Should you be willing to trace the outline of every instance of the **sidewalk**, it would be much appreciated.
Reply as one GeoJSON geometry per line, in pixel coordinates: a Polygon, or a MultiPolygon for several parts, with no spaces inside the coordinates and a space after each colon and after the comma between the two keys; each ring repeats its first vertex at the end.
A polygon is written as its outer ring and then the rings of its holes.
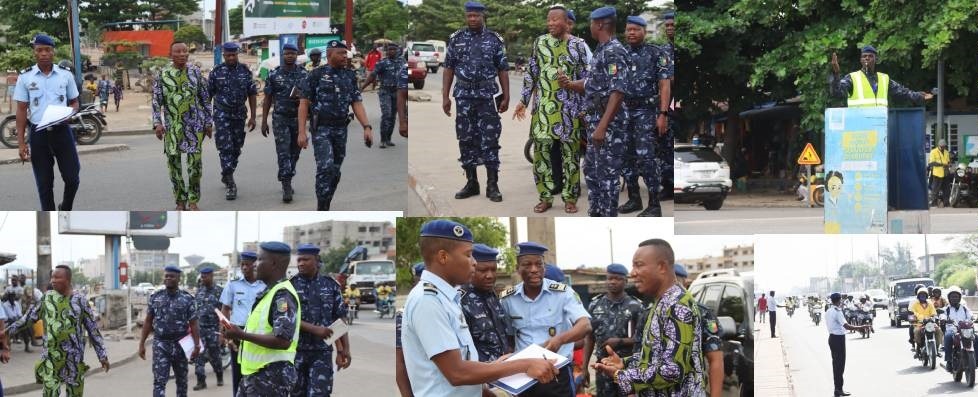
{"type": "MultiPolygon", "coordinates": [[[[770,338],[770,324],[754,322],[754,331],[755,345],[754,372],[755,394],[759,396],[774,397],[794,397],[795,395],[788,370],[788,366],[781,338],[770,338]]],[[[780,337],[781,327],[777,326],[776,332],[780,337]]]]}
{"type": "Polygon", "coordinates": [[[789,194],[773,191],[754,191],[746,193],[735,192],[728,195],[724,202],[724,207],[757,208],[808,208],[807,202],[797,200],[795,194],[789,194]]]}
{"type": "MultiPolygon", "coordinates": [[[[76,146],[78,154],[81,155],[106,152],[129,150],[129,146],[125,144],[97,144],[93,145],[76,146]]],[[[17,149],[10,149],[3,147],[0,151],[0,165],[15,164],[21,163],[20,157],[17,149]]],[[[24,166],[29,166],[26,162],[24,166]]]]}

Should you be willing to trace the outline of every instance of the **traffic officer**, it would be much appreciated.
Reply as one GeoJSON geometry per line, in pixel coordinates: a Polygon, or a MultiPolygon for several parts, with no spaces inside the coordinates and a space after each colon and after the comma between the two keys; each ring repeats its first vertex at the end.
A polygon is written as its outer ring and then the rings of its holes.
{"type": "Polygon", "coordinates": [[[221,360],[221,346],[223,346],[223,338],[220,331],[220,327],[216,310],[221,308],[220,298],[222,294],[222,288],[214,283],[213,275],[214,269],[210,267],[204,267],[200,272],[200,284],[196,292],[195,299],[197,310],[197,318],[204,348],[204,352],[196,358],[195,371],[197,383],[192,390],[199,390],[207,388],[205,370],[206,363],[210,362],[217,381],[217,386],[223,386],[223,368],[221,360]]]}
{"type": "MultiPolygon", "coordinates": [[[[241,278],[230,281],[223,290],[221,296],[222,312],[232,324],[242,328],[246,326],[248,316],[254,304],[257,295],[266,289],[264,282],[256,278],[255,270],[256,253],[252,251],[244,251],[239,254],[241,278]]],[[[235,353],[235,358],[231,360],[233,392],[236,396],[241,376],[241,369],[237,357],[238,347],[234,341],[227,340],[229,349],[235,353]]],[[[222,333],[226,330],[221,326],[222,333]]]]}
{"type": "Polygon", "coordinates": [[[525,373],[541,382],[551,382],[557,373],[552,361],[540,359],[524,359],[481,363],[460,303],[461,294],[456,287],[469,281],[474,264],[471,231],[461,224],[450,220],[437,219],[425,223],[420,230],[420,250],[426,266],[420,279],[408,295],[403,317],[401,345],[411,391],[416,396],[465,397],[479,395],[483,384],[517,373],[525,373]]]}
{"type": "MultiPolygon", "coordinates": [[[[293,396],[330,396],[332,392],[333,376],[333,367],[331,361],[333,347],[327,344],[324,340],[332,335],[332,330],[328,327],[336,320],[345,318],[348,309],[342,298],[342,293],[339,283],[329,276],[320,274],[319,248],[311,244],[302,244],[296,249],[298,273],[289,280],[298,294],[302,308],[303,320],[300,325],[300,332],[295,362],[295,366],[298,376],[293,396]]],[[[345,334],[339,338],[342,342],[337,344],[337,354],[336,363],[338,368],[347,368],[350,363],[350,355],[348,347],[348,338],[345,334]]]]}
{"type": "MultiPolygon", "coordinates": [[[[593,331],[587,335],[584,344],[584,363],[590,363],[592,354],[596,352],[597,362],[607,356],[606,347],[611,347],[621,356],[630,356],[635,340],[632,335],[640,325],[638,321],[643,309],[641,301],[624,292],[627,285],[628,270],[621,264],[614,263],[607,266],[606,287],[607,293],[593,298],[588,308],[593,331]]],[[[618,389],[614,382],[602,373],[598,371],[596,386],[597,396],[601,397],[620,396],[618,389]]],[[[590,371],[584,370],[585,383],[590,383],[590,371]]]]}
{"type": "Polygon", "coordinates": [[[845,368],[846,355],[845,338],[846,330],[855,331],[866,330],[870,327],[866,325],[851,325],[846,322],[842,306],[842,295],[837,292],[830,294],[831,305],[826,314],[826,319],[825,323],[829,332],[829,339],[828,341],[831,353],[832,361],[834,384],[834,396],[848,396],[851,394],[843,390],[843,375],[845,368]]]}
{"type": "Polygon", "coordinates": [[[485,27],[485,6],[479,2],[469,1],[465,3],[466,27],[455,32],[450,36],[445,60],[442,93],[442,107],[445,114],[451,116],[451,102],[448,92],[456,75],[458,79],[452,94],[457,103],[456,132],[460,150],[460,161],[468,182],[455,196],[456,200],[478,195],[480,191],[476,170],[477,165],[485,165],[487,174],[486,195],[491,201],[498,202],[503,200],[498,187],[499,157],[501,126],[499,113],[503,113],[508,109],[509,93],[508,65],[502,36],[485,27]],[[500,102],[494,103],[494,98],[501,89],[500,102]],[[498,76],[499,82],[498,87],[495,80],[498,76]]]}
{"type": "Polygon", "coordinates": [[[234,200],[237,196],[237,189],[233,177],[245,138],[245,119],[247,115],[245,108],[246,99],[252,115],[247,122],[249,132],[255,128],[257,88],[253,80],[252,73],[248,67],[238,61],[238,43],[228,42],[222,46],[224,62],[211,71],[207,80],[209,97],[213,98],[215,133],[214,140],[218,151],[221,164],[222,181],[226,187],[226,200],[234,200]]]}
{"type": "Polygon", "coordinates": [[[398,77],[402,74],[402,69],[406,70],[406,63],[398,58],[398,45],[390,42],[386,47],[386,57],[377,63],[365,82],[360,87],[361,91],[379,78],[380,84],[380,89],[378,96],[382,113],[381,136],[380,149],[389,146],[395,146],[391,141],[393,132],[398,92],[398,77]]]}
{"type": "Polygon", "coordinates": [[[472,255],[476,262],[471,281],[461,288],[461,306],[479,357],[480,362],[490,362],[494,361],[503,355],[513,351],[506,334],[509,323],[495,290],[498,251],[483,244],[474,244],[472,255]]]}
{"type": "Polygon", "coordinates": [[[887,107],[889,97],[893,96],[906,99],[916,104],[920,104],[934,96],[929,93],[912,91],[890,78],[887,74],[876,71],[877,51],[872,45],[866,45],[861,50],[860,61],[861,69],[840,77],[840,69],[837,54],[833,52],[831,63],[833,74],[830,85],[832,95],[839,98],[847,97],[847,107],[887,107]]]}
{"type": "MultiPolygon", "coordinates": [[[[672,199],[674,186],[673,176],[674,156],[674,139],[675,119],[669,116],[665,133],[657,126],[658,133],[654,135],[656,139],[656,161],[662,188],[661,199],[672,199]]],[[[663,15],[663,27],[667,42],[658,47],[665,55],[668,62],[668,73],[670,84],[674,81],[675,57],[675,12],[668,12],[663,15]]],[[[670,110],[671,104],[667,101],[666,104],[659,104],[659,109],[665,108],[670,110]]]]}
{"type": "Polygon", "coordinates": [[[322,52],[320,48],[315,48],[310,51],[309,56],[309,61],[305,65],[304,69],[308,72],[310,72],[321,65],[321,60],[322,52]]]}
{"type": "Polygon", "coordinates": [[[300,93],[301,87],[308,74],[306,70],[297,66],[296,61],[297,49],[294,44],[284,44],[282,55],[283,64],[271,70],[264,86],[263,115],[261,131],[265,138],[268,134],[268,117],[273,104],[272,123],[278,166],[278,180],[282,183],[283,193],[283,201],[287,203],[292,201],[294,192],[291,183],[301,150],[298,144],[298,128],[297,121],[300,93]]]}
{"type": "Polygon", "coordinates": [[[53,125],[40,131],[36,129],[49,105],[72,107],[75,112],[79,110],[78,95],[78,87],[72,74],[69,70],[53,64],[54,54],[54,40],[47,35],[37,34],[32,41],[35,65],[22,71],[18,77],[12,99],[17,102],[16,119],[16,128],[20,160],[31,162],[41,207],[43,211],[71,210],[74,198],[79,186],[80,164],[75,146],[75,136],[67,124],[53,125]],[[56,161],[65,185],[61,204],[55,207],[53,188],[54,182],[54,165],[56,161]],[[30,136],[30,145],[29,149],[26,138],[28,128],[30,136]]]}
{"type": "MultiPolygon", "coordinates": [[[[565,357],[572,357],[575,342],[584,338],[592,331],[590,316],[581,303],[579,298],[568,285],[545,278],[544,252],[549,248],[535,242],[525,242],[517,244],[517,269],[523,282],[504,291],[500,297],[503,308],[511,320],[510,336],[514,338],[515,350],[519,351],[534,343],[565,357]]],[[[572,366],[565,366],[560,370],[555,382],[546,384],[536,384],[520,396],[565,396],[573,394],[573,383],[572,366]]]]}
{"type": "Polygon", "coordinates": [[[191,360],[196,359],[201,348],[195,299],[191,294],[178,288],[182,271],[176,266],[166,266],[164,273],[164,289],[153,293],[149,298],[138,351],[139,357],[145,361],[145,343],[151,329],[153,333],[153,397],[164,397],[171,366],[174,374],[178,397],[186,397],[188,385],[187,375],[188,371],[187,355],[179,343],[189,332],[192,337],[194,346],[190,356],[191,360]]]}
{"type": "Polygon", "coordinates": [[[641,195],[639,189],[638,177],[641,175],[648,190],[649,200],[648,207],[637,216],[662,216],[659,200],[659,175],[656,160],[657,153],[655,131],[665,135],[667,128],[667,117],[670,100],[670,82],[668,72],[669,61],[667,53],[655,45],[645,43],[646,21],[640,16],[628,16],[625,33],[630,64],[626,87],[624,106],[626,117],[626,148],[623,171],[629,200],[618,209],[622,213],[630,213],[642,209],[641,195]]]}
{"type": "Polygon", "coordinates": [[[347,46],[338,40],[329,41],[327,52],[327,64],[310,72],[303,85],[298,114],[298,143],[301,148],[306,148],[308,144],[306,125],[308,118],[313,120],[312,140],[315,153],[317,168],[316,180],[317,210],[328,210],[341,176],[341,166],[346,155],[347,128],[348,120],[347,112],[351,107],[357,119],[363,127],[363,137],[367,148],[372,144],[372,127],[369,123],[356,82],[356,73],[345,68],[347,52],[347,46]]]}
{"type": "Polygon", "coordinates": [[[588,188],[589,216],[617,216],[620,176],[626,144],[625,122],[626,117],[622,104],[626,90],[626,83],[629,73],[628,52],[615,37],[615,27],[616,9],[610,5],[591,11],[591,36],[599,42],[589,65],[590,73],[585,80],[570,81],[566,76],[558,77],[558,83],[562,87],[585,93],[588,109],[586,118],[588,126],[589,145],[585,154],[585,180],[588,188]]]}
{"type": "Polygon", "coordinates": [[[285,277],[289,265],[291,249],[287,244],[272,241],[260,243],[257,262],[257,278],[263,281],[269,287],[256,297],[256,303],[248,317],[244,330],[232,324],[224,323],[226,337],[235,340],[241,340],[241,350],[238,358],[243,376],[237,396],[242,397],[290,396],[296,384],[297,373],[294,365],[299,336],[302,313],[297,292],[285,277]]]}

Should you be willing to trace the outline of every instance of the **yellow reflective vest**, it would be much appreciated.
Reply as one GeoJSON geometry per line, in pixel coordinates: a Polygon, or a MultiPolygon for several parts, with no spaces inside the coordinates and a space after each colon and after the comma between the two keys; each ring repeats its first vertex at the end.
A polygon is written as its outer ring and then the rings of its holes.
{"type": "Polygon", "coordinates": [[[294,297],[297,305],[295,330],[289,348],[285,350],[267,348],[247,341],[242,341],[239,361],[243,375],[250,375],[255,373],[265,366],[273,362],[284,361],[294,363],[300,331],[301,313],[300,301],[297,292],[287,279],[274,285],[262,298],[254,308],[250,314],[244,331],[252,334],[269,335],[273,333],[273,326],[267,321],[273,302],[274,296],[280,289],[287,289],[294,297]]]}
{"type": "Polygon", "coordinates": [[[875,93],[866,75],[861,71],[856,71],[849,74],[852,82],[852,89],[850,95],[847,100],[847,107],[888,107],[888,94],[889,78],[887,74],[877,72],[877,90],[875,93]]]}

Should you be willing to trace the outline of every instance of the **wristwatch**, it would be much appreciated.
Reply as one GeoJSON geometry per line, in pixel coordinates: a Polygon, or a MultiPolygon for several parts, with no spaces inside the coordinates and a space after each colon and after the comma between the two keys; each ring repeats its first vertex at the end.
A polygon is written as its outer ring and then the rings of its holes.
{"type": "Polygon", "coordinates": [[[660,110],[658,113],[661,115],[668,115],[669,111],[667,110],[660,110]]]}
{"type": "Polygon", "coordinates": [[[364,129],[370,128],[372,131],[372,125],[368,124],[364,125],[361,127],[364,129]]]}

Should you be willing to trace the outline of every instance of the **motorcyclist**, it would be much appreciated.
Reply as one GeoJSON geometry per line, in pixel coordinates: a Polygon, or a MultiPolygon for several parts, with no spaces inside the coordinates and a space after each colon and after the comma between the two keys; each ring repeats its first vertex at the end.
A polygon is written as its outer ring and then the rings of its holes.
{"type": "Polygon", "coordinates": [[[938,287],[936,287],[931,290],[931,300],[935,307],[935,309],[939,309],[946,308],[949,304],[948,300],[942,296],[942,290],[938,287]]]}
{"type": "MultiPolygon", "coordinates": [[[[908,329],[908,335],[911,346],[911,351],[916,351],[914,332],[914,326],[909,326],[908,329]]],[[[914,292],[918,291],[922,288],[926,288],[924,284],[919,283],[914,286],[913,290],[914,292]]],[[[930,293],[930,291],[928,288],[928,297],[930,293]]]]}
{"type": "MultiPolygon", "coordinates": [[[[868,296],[864,295],[859,298],[859,302],[856,306],[858,311],[865,312],[870,315],[870,318],[872,318],[872,313],[873,305],[868,296]]],[[[869,330],[874,333],[873,323],[871,319],[869,326],[869,330]]]]}
{"type": "Polygon", "coordinates": [[[355,310],[354,314],[354,318],[358,318],[358,310],[360,295],[359,289],[355,288],[349,284],[345,289],[343,293],[344,300],[346,299],[349,310],[355,310]]]}
{"type": "MultiPolygon", "coordinates": [[[[952,342],[958,322],[961,321],[971,321],[972,314],[968,307],[962,301],[962,291],[956,286],[951,286],[947,293],[948,306],[945,309],[945,314],[949,323],[954,324],[954,328],[948,327],[944,335],[945,363],[945,368],[949,373],[951,370],[949,363],[953,353],[952,349],[955,347],[952,342]]],[[[976,359],[978,359],[978,353],[976,353],[976,359]]]]}
{"type": "MultiPolygon", "coordinates": [[[[926,288],[917,289],[917,300],[911,303],[908,310],[914,315],[915,319],[912,328],[914,331],[914,340],[917,346],[922,346],[923,342],[923,329],[922,324],[923,320],[936,316],[937,314],[936,310],[933,305],[928,299],[929,294],[926,288]]],[[[915,351],[915,358],[918,358],[916,348],[915,351]]]]}
{"type": "Polygon", "coordinates": [[[377,303],[378,312],[383,308],[388,307],[392,302],[393,288],[386,285],[381,285],[377,290],[377,303]]]}

